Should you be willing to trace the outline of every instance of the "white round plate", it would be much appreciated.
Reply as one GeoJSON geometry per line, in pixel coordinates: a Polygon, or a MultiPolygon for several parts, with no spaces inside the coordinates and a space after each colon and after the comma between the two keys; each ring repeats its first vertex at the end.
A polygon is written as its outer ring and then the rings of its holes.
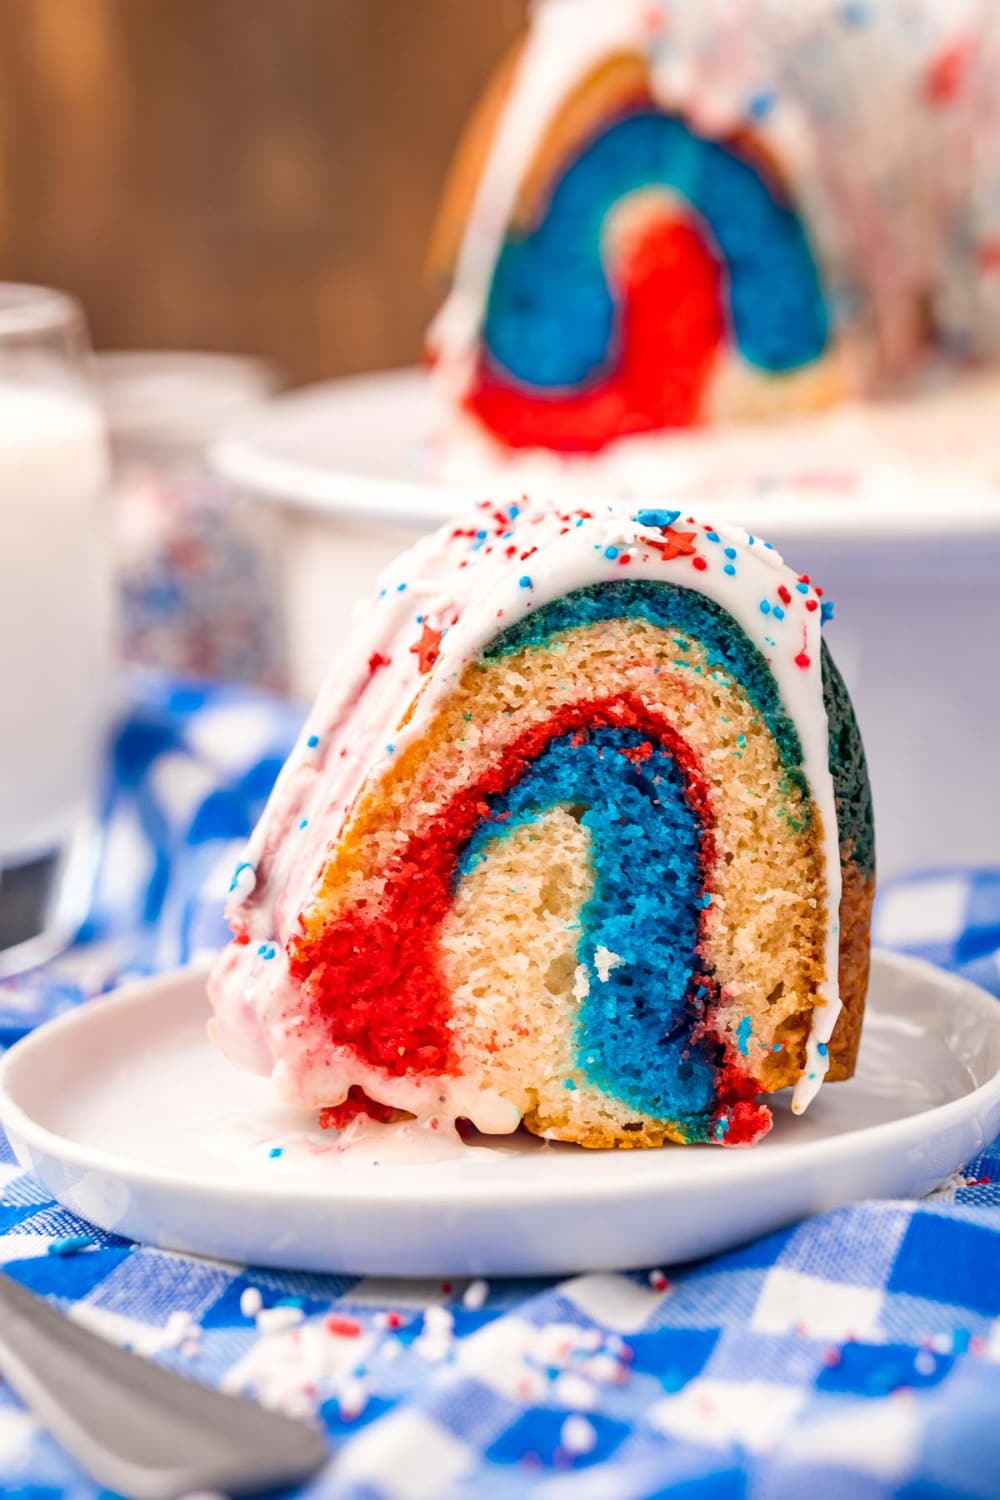
{"type": "Polygon", "coordinates": [[[680,504],[697,502],[713,520],[734,520],[783,545],[804,538],[921,540],[942,535],[942,492],[947,494],[947,534],[951,537],[1000,535],[1000,476],[989,440],[1000,395],[1000,382],[979,376],[914,397],[877,403],[849,403],[824,413],[644,437],[594,456],[559,459],[539,452],[508,457],[468,439],[444,457],[435,444],[435,396],[426,371],[402,369],[322,382],[281,395],[238,418],[213,448],[213,463],[228,480],[262,498],[349,520],[388,522],[419,530],[439,525],[488,492],[542,492],[576,500],[611,495],[678,498],[680,504]]]}
{"type": "Polygon", "coordinates": [[[368,1275],[544,1274],[668,1264],[716,1252],[809,1215],[866,1196],[921,1196],[970,1159],[1000,1131],[1000,1004],[980,989],[913,960],[878,953],[874,965],[859,1072],[852,1082],[826,1087],[805,1117],[795,1118],[779,1095],[772,1134],[750,1151],[697,1147],[627,1152],[594,1152],[519,1136],[443,1147],[424,1161],[393,1160],[389,1126],[368,1154],[338,1153],[316,1126],[275,1104],[270,1082],[233,1069],[207,1042],[205,973],[190,969],[130,987],[48,1024],[13,1048],[0,1065],[0,1117],[19,1158],[63,1204],[104,1228],[157,1245],[245,1263],[368,1275]]]}

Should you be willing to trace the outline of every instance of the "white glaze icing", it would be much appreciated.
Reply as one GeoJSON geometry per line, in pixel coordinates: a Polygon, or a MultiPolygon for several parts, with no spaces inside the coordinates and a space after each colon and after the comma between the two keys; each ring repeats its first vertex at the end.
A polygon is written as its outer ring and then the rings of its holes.
{"type": "Polygon", "coordinates": [[[822,825],[827,914],[825,980],[814,1009],[805,1070],[797,1085],[794,1108],[805,1109],[828,1068],[818,1049],[829,1040],[840,1009],[838,986],[840,859],[820,666],[820,611],[814,586],[800,582],[773,548],[737,528],[678,522],[675,530],[693,534],[694,555],[665,560],[651,543],[664,540],[659,528],[635,521],[636,504],[603,504],[566,512],[520,500],[517,519],[491,503],[419,542],[383,574],[376,602],[362,611],[289,757],[235,879],[229,915],[240,938],[223,953],[211,982],[214,1040],[236,1064],[272,1075],[280,1097],[299,1106],[336,1103],[357,1083],[373,1098],[417,1115],[465,1116],[487,1134],[513,1130],[519,1121],[510,1103],[466,1078],[391,1078],[329,1048],[317,1052],[299,1032],[300,1002],[284,949],[308,909],[326,857],[363,787],[376,784],[395,756],[420,735],[466,669],[501,630],[575,589],[627,577],[671,581],[720,602],[769,662],[782,702],[800,735],[804,769],[822,825]],[[443,632],[436,662],[422,673],[416,647],[425,625],[443,632]],[[761,611],[761,600],[777,603],[779,585],[791,595],[782,620],[761,611]],[[626,574],[619,559],[626,550],[630,560],[626,574]]]}

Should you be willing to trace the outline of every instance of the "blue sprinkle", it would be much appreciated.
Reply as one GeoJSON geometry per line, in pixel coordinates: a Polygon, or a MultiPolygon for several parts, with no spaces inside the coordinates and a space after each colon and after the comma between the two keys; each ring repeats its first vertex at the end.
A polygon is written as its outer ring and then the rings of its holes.
{"type": "Polygon", "coordinates": [[[725,564],[723,569],[724,573],[730,576],[735,576],[736,572],[735,566],[731,563],[725,564]]]}
{"type": "Polygon", "coordinates": [[[306,744],[308,748],[313,749],[317,748],[319,744],[319,735],[313,734],[308,737],[306,744]]]}
{"type": "Polygon", "coordinates": [[[970,1330],[963,1328],[958,1328],[953,1331],[952,1338],[953,1352],[957,1355],[966,1354],[970,1348],[971,1340],[971,1334],[970,1330]]]}
{"type": "Polygon", "coordinates": [[[415,617],[417,624],[422,624],[424,620],[424,615],[419,615],[415,617]]]}
{"type": "Polygon", "coordinates": [[[533,583],[531,577],[528,575],[522,575],[519,580],[519,586],[523,589],[529,589],[533,587],[533,583]]]}
{"type": "Polygon", "coordinates": [[[731,560],[735,560],[737,556],[737,552],[735,548],[731,547],[726,547],[724,550],[724,555],[731,560]]]}
{"type": "Polygon", "coordinates": [[[809,585],[801,582],[796,584],[797,591],[801,594],[807,594],[809,590],[809,585]]]}
{"type": "Polygon", "coordinates": [[[755,544],[756,540],[755,536],[751,534],[748,534],[748,539],[749,545],[753,546],[755,544]]]}
{"type": "Polygon", "coordinates": [[[820,1056],[825,1058],[828,1054],[828,1046],[824,1043],[819,1043],[817,1046],[817,1051],[820,1056]]]}
{"type": "Polygon", "coordinates": [[[760,120],[766,117],[772,110],[776,102],[776,95],[774,91],[762,90],[752,96],[748,102],[747,111],[749,117],[755,120],[760,120]]]}
{"type": "Polygon", "coordinates": [[[773,608],[773,615],[779,620],[783,620],[785,616],[785,610],[779,605],[775,605],[773,608]]]}
{"type": "Polygon", "coordinates": [[[575,524],[577,528],[583,526],[584,522],[584,518],[579,518],[575,524]]]}
{"type": "Polygon", "coordinates": [[[406,582],[402,582],[397,585],[397,592],[402,592],[406,590],[407,586],[406,582]]]}
{"type": "Polygon", "coordinates": [[[387,744],[386,749],[387,753],[391,755],[395,753],[395,748],[393,744],[387,744]]]}
{"type": "Polygon", "coordinates": [[[749,1042],[751,1034],[751,1018],[747,1015],[741,1019],[737,1028],[736,1037],[737,1048],[743,1057],[749,1057],[749,1042]]]}
{"type": "Polygon", "coordinates": [[[299,827],[300,831],[306,829],[309,822],[308,818],[304,818],[300,820],[299,827]]]}
{"type": "Polygon", "coordinates": [[[712,894],[709,892],[705,892],[701,897],[699,901],[699,905],[702,910],[706,909],[712,904],[712,894]]]}
{"type": "Polygon", "coordinates": [[[83,1250],[96,1247],[96,1241],[85,1235],[74,1235],[51,1241],[47,1247],[47,1254],[57,1256],[73,1254],[83,1250]]]}
{"type": "Polygon", "coordinates": [[[760,600],[759,608],[761,613],[766,616],[771,612],[771,603],[766,599],[760,600]]]}
{"type": "Polygon", "coordinates": [[[708,531],[706,534],[707,539],[712,542],[718,543],[720,541],[720,537],[718,533],[714,531],[708,531]]]}
{"type": "Polygon", "coordinates": [[[270,1148],[268,1155],[270,1159],[275,1159],[280,1158],[283,1154],[283,1148],[278,1146],[270,1148]]]}
{"type": "Polygon", "coordinates": [[[571,1091],[576,1091],[576,1085],[573,1079],[568,1078],[564,1080],[564,1087],[571,1091]]]}
{"type": "Polygon", "coordinates": [[[516,504],[511,504],[508,508],[509,517],[513,520],[519,516],[520,512],[520,507],[516,504]]]}
{"type": "Polygon", "coordinates": [[[730,1129],[729,1119],[722,1115],[715,1123],[713,1129],[713,1133],[717,1139],[721,1139],[730,1129]]]}
{"type": "Polygon", "coordinates": [[[257,952],[260,957],[265,960],[272,960],[276,955],[277,950],[275,944],[271,943],[262,943],[258,948],[257,952]]]}
{"type": "Polygon", "coordinates": [[[485,530],[478,530],[476,533],[476,538],[480,540],[485,540],[489,533],[485,530]]]}
{"type": "Polygon", "coordinates": [[[777,1042],[772,1045],[771,1050],[774,1054],[783,1050],[783,1044],[777,1042]]]}
{"type": "Polygon", "coordinates": [[[765,541],[763,544],[767,550],[774,550],[773,545],[769,542],[765,541]]]}
{"type": "Polygon", "coordinates": [[[605,549],[605,557],[609,560],[615,560],[619,554],[619,549],[614,546],[607,546],[605,549]]]}
{"type": "Polygon", "coordinates": [[[636,513],[633,519],[637,524],[645,527],[665,529],[673,525],[680,517],[680,510],[652,509],[642,509],[636,513]]]}
{"type": "Polygon", "coordinates": [[[830,622],[834,617],[834,604],[832,600],[824,600],[821,602],[820,615],[821,625],[830,622]]]}

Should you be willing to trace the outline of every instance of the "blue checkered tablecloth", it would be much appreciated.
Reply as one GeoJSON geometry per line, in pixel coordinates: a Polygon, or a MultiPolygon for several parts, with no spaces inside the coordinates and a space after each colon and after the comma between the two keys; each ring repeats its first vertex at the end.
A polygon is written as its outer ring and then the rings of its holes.
{"type": "MultiPolygon", "coordinates": [[[[283,1273],[218,1264],[131,1244],[97,1231],[55,1204],[16,1163],[0,1135],[0,1260],[9,1274],[108,1336],[192,1374],[297,1411],[317,1411],[331,1438],[332,1463],[302,1494],[356,1500],[437,1500],[475,1494],[479,1500],[532,1494],[551,1500],[730,1500],[1000,1498],[1000,1142],[923,1202],[865,1202],[825,1215],[710,1261],[662,1273],[582,1276],[561,1282],[418,1283],[283,1273]]],[[[296,709],[233,689],[196,689],[142,679],[115,742],[104,808],[106,848],[93,914],[77,949],[43,971],[0,987],[0,1044],[123,979],[179,963],[222,939],[221,904],[231,869],[298,723],[296,709]]],[[[1000,873],[951,870],[893,883],[880,897],[877,939],[964,972],[1000,995],[1000,873]]],[[[0,1495],[93,1497],[98,1491],[43,1433],[0,1379],[0,1495]]]]}

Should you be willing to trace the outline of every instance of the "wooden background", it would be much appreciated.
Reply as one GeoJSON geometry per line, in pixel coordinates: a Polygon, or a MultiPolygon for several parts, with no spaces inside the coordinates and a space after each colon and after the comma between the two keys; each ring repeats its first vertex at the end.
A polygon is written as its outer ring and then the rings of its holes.
{"type": "Polygon", "coordinates": [[[429,286],[423,261],[439,192],[458,133],[489,72],[522,27],[526,0],[0,0],[0,279],[40,281],[73,290],[85,301],[97,347],[184,347],[261,353],[296,380],[411,361],[419,354],[423,331],[439,290],[429,286]]]}

